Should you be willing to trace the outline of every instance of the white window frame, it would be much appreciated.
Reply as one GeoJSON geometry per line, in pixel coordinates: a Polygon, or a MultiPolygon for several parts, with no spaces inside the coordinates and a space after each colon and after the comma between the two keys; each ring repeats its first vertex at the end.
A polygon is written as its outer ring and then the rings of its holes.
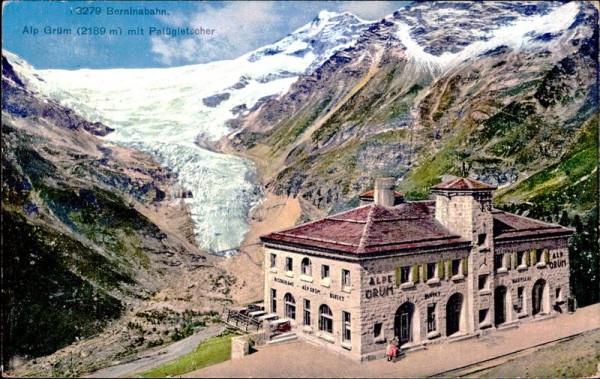
{"type": "Polygon", "coordinates": [[[319,308],[319,323],[318,327],[320,331],[329,334],[333,334],[333,315],[330,307],[326,304],[322,304],[319,308]],[[322,311],[326,310],[329,312],[325,313],[322,311]]]}
{"type": "Polygon", "coordinates": [[[350,270],[344,269],[342,269],[341,272],[341,282],[343,287],[350,287],[351,285],[351,274],[350,270]]]}
{"type": "Polygon", "coordinates": [[[312,278],[312,262],[310,258],[306,257],[302,259],[301,264],[301,275],[308,277],[308,278],[312,278]]]}
{"type": "Polygon", "coordinates": [[[342,341],[345,342],[351,342],[352,338],[351,323],[351,316],[350,312],[342,311],[342,341]]]}
{"type": "Polygon", "coordinates": [[[296,319],[296,304],[294,296],[290,293],[286,293],[284,296],[284,313],[285,317],[290,318],[294,320],[296,319]]]}
{"type": "Polygon", "coordinates": [[[311,326],[311,301],[308,299],[304,299],[303,302],[303,325],[307,326],[311,326]]]}
{"type": "Polygon", "coordinates": [[[438,329],[437,324],[437,305],[436,303],[432,303],[427,305],[427,332],[430,333],[437,332],[438,329]],[[430,309],[433,309],[433,316],[431,320],[430,319],[430,309]],[[431,328],[431,324],[433,324],[433,328],[431,328]]]}

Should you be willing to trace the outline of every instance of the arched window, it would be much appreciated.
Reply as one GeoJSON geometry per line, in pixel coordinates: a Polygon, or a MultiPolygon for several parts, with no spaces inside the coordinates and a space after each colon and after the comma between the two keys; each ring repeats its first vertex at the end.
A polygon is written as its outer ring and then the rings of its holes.
{"type": "Polygon", "coordinates": [[[304,275],[308,276],[312,276],[312,264],[310,259],[308,258],[304,258],[301,262],[301,274],[304,275]]]}
{"type": "Polygon", "coordinates": [[[328,333],[332,333],[333,331],[333,319],[331,309],[326,305],[324,304],[320,306],[319,311],[319,330],[324,331],[328,333]]]}
{"type": "Polygon", "coordinates": [[[295,319],[295,310],[296,310],[294,297],[289,293],[286,293],[284,297],[285,313],[285,317],[293,319],[295,319]]]}

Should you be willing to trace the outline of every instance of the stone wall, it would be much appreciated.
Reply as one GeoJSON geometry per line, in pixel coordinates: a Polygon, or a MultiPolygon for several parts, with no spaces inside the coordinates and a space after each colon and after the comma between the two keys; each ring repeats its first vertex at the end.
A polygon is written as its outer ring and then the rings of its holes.
{"type": "Polygon", "coordinates": [[[469,276],[466,280],[468,293],[467,300],[467,313],[469,318],[466,323],[468,333],[474,333],[482,327],[489,327],[493,322],[493,291],[479,291],[479,276],[488,275],[488,282],[493,280],[492,268],[494,255],[493,236],[493,217],[491,211],[492,191],[484,191],[460,192],[449,190],[436,194],[436,219],[450,230],[471,242],[472,248],[468,258],[469,276]],[[487,312],[487,316],[480,321],[480,311],[487,312]]]}
{"type": "Polygon", "coordinates": [[[452,278],[448,261],[455,259],[463,260],[468,256],[469,250],[461,250],[431,251],[396,257],[369,260],[364,262],[361,281],[362,290],[360,307],[362,311],[361,324],[361,338],[362,342],[361,355],[363,359],[370,359],[370,356],[382,356],[385,352],[386,343],[394,338],[394,324],[396,312],[401,305],[407,302],[414,304],[415,308],[413,323],[413,342],[418,343],[431,342],[446,335],[446,307],[450,296],[460,292],[463,296],[463,315],[466,315],[467,283],[461,269],[459,275],[452,278]],[[396,269],[401,266],[418,266],[419,280],[412,283],[396,284],[396,269]],[[442,277],[439,277],[439,265],[436,269],[438,278],[425,282],[425,264],[436,262],[444,265],[442,277]],[[428,333],[427,328],[427,305],[436,303],[436,332],[428,333]],[[382,323],[382,335],[376,339],[374,327],[378,323],[382,323]],[[376,289],[378,296],[373,296],[376,289]]]}
{"type": "Polygon", "coordinates": [[[570,294],[569,275],[568,243],[566,238],[556,238],[558,239],[535,240],[512,243],[497,244],[495,253],[505,255],[504,263],[507,269],[496,270],[496,274],[494,282],[494,289],[503,286],[507,288],[507,302],[512,309],[508,309],[507,322],[519,320],[526,321],[532,318],[532,310],[533,288],[535,283],[541,280],[546,282],[542,299],[542,311],[536,317],[559,312],[566,312],[566,302],[570,294]],[[530,254],[528,261],[529,265],[521,265],[515,268],[514,257],[519,250],[530,254]],[[531,252],[537,249],[548,249],[548,261],[544,261],[546,253],[542,253],[542,262],[535,262],[531,252]],[[518,287],[523,287],[523,306],[520,311],[514,308],[518,303],[518,287]],[[560,298],[557,298],[557,289],[560,289],[560,298]]]}
{"type": "Polygon", "coordinates": [[[239,359],[249,354],[250,347],[247,334],[246,336],[241,336],[232,338],[231,343],[231,359],[239,359]]]}
{"type": "Polygon", "coordinates": [[[281,250],[270,248],[265,248],[265,261],[267,266],[265,270],[265,304],[267,311],[271,311],[270,296],[270,289],[277,289],[277,313],[281,318],[285,317],[284,295],[289,292],[294,297],[296,305],[296,316],[293,324],[298,335],[313,342],[353,357],[360,347],[360,265],[356,262],[336,260],[325,257],[281,250]],[[333,333],[329,333],[319,330],[319,307],[324,304],[331,308],[333,323],[333,333]],[[342,334],[343,312],[350,312],[351,341],[343,341],[342,334]],[[310,300],[311,326],[306,326],[303,322],[304,300],[310,300]],[[304,258],[309,258],[312,266],[312,276],[301,275],[301,263],[304,258]],[[342,269],[350,271],[350,286],[342,286],[342,269]],[[321,280],[321,265],[329,265],[330,280],[321,280]],[[285,271],[285,260],[288,256],[293,259],[292,271],[285,271]],[[271,253],[276,254],[277,264],[274,268],[269,267],[271,253]]]}
{"type": "MultiPolygon", "coordinates": [[[[408,347],[444,341],[449,338],[447,328],[449,299],[455,294],[460,294],[462,301],[460,323],[458,335],[479,334],[481,330],[546,317],[560,311],[566,313],[566,301],[570,295],[569,278],[568,242],[566,238],[540,238],[517,242],[492,242],[491,233],[482,244],[476,236],[470,249],[432,249],[380,258],[359,258],[335,257],[330,254],[286,248],[265,248],[265,307],[271,312],[270,289],[277,289],[277,315],[285,317],[284,294],[291,293],[295,300],[295,332],[304,339],[355,359],[368,360],[384,356],[386,344],[395,337],[395,316],[400,306],[408,302],[414,304],[412,342],[402,346],[408,347]],[[333,333],[321,332],[318,327],[319,307],[325,303],[332,311],[333,333]],[[533,291],[536,283],[545,283],[541,292],[541,309],[537,315],[533,315],[533,291]],[[344,341],[342,336],[343,312],[350,312],[351,341],[344,341]],[[427,322],[427,310],[429,304],[435,304],[436,330],[429,332],[427,322]],[[304,299],[311,301],[311,326],[303,325],[304,299]],[[529,264],[516,267],[514,257],[518,251],[527,251],[529,264]],[[410,267],[410,282],[399,283],[398,269],[402,267],[410,267]],[[310,258],[313,275],[302,275],[301,263],[304,258],[310,258]],[[342,269],[350,271],[351,286],[342,287],[342,269]],[[436,263],[435,276],[429,280],[425,279],[428,263],[436,263]],[[453,259],[460,262],[459,275],[452,276],[450,263],[453,259]],[[321,265],[329,265],[330,280],[321,280],[321,265]],[[496,302],[506,316],[502,323],[495,319],[496,302]],[[506,269],[494,266],[494,255],[501,255],[506,269]],[[480,290],[478,280],[481,274],[489,275],[486,285],[480,290]],[[548,250],[537,263],[533,257],[537,249],[548,250]],[[523,290],[523,308],[515,307],[519,303],[518,290],[521,286],[523,290]],[[488,309],[487,317],[480,323],[479,314],[480,309],[488,309]],[[292,270],[286,270],[285,260],[292,257],[292,270]],[[276,267],[270,267],[270,256],[276,254],[276,267]],[[375,337],[376,324],[382,325],[380,335],[375,337]],[[560,299],[556,299],[558,288],[560,299]]],[[[490,233],[489,219],[478,214],[477,207],[470,207],[472,219],[471,227],[474,234],[484,231],[490,233]]]]}

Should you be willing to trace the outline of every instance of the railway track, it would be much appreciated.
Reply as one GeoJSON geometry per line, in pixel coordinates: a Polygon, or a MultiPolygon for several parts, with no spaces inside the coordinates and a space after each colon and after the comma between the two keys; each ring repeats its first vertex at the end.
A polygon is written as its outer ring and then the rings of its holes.
{"type": "Polygon", "coordinates": [[[562,342],[570,340],[589,331],[579,333],[547,342],[526,348],[475,363],[450,370],[437,373],[428,377],[477,377],[489,370],[520,357],[529,355],[542,348],[556,345],[562,342]]]}

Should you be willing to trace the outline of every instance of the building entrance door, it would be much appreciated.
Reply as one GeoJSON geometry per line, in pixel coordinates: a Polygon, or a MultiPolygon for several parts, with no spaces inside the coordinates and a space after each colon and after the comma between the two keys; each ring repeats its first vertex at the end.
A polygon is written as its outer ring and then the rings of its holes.
{"type": "Polygon", "coordinates": [[[460,320],[462,307],[462,303],[463,299],[461,293],[456,293],[452,295],[448,301],[446,311],[446,335],[449,336],[459,331],[460,329],[460,320]]]}
{"type": "Polygon", "coordinates": [[[546,283],[544,279],[540,279],[534,283],[532,294],[532,315],[537,315],[542,309],[542,301],[544,289],[546,283]]]}
{"type": "Polygon", "coordinates": [[[506,321],[506,291],[507,291],[505,286],[500,286],[495,289],[494,297],[495,313],[495,326],[502,324],[506,321]]]}
{"type": "Polygon", "coordinates": [[[412,341],[412,321],[414,310],[414,305],[408,302],[401,305],[398,309],[395,316],[395,322],[394,327],[395,331],[395,335],[401,345],[410,341],[412,341]]]}

